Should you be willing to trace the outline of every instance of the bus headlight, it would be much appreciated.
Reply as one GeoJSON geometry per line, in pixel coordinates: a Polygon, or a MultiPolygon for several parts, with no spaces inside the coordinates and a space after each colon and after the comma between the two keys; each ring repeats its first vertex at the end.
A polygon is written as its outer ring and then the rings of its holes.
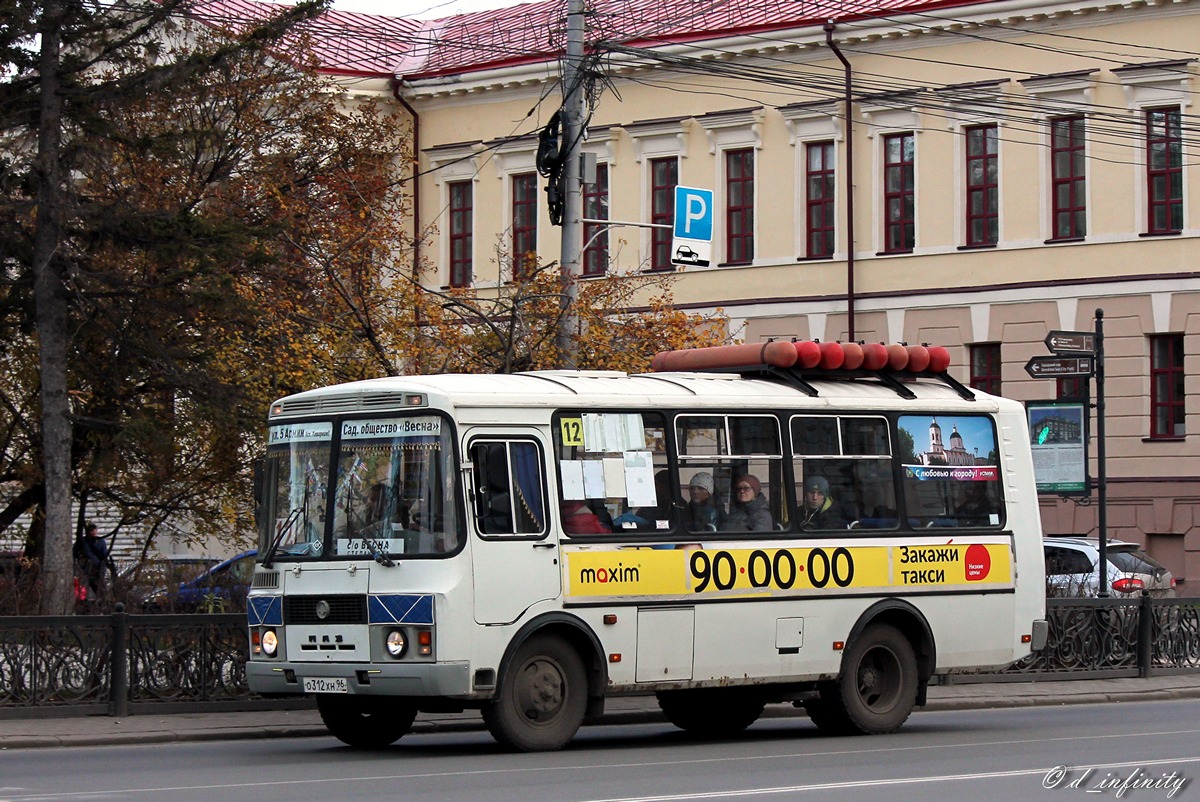
{"type": "Polygon", "coordinates": [[[396,629],[390,631],[387,636],[385,643],[386,648],[389,654],[394,658],[399,658],[403,656],[407,648],[407,638],[402,630],[396,629]]]}
{"type": "Polygon", "coordinates": [[[263,633],[261,641],[262,649],[265,655],[269,657],[275,657],[278,647],[278,639],[274,630],[268,629],[263,633]]]}

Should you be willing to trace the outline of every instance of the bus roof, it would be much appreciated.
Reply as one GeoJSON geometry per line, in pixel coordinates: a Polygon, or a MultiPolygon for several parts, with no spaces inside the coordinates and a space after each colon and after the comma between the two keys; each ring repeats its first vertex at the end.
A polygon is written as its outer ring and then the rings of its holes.
{"type": "Polygon", "coordinates": [[[820,409],[850,406],[871,409],[901,409],[906,405],[925,406],[932,402],[941,408],[958,408],[964,411],[995,411],[1005,400],[974,390],[975,401],[965,399],[954,387],[935,378],[916,378],[902,383],[913,399],[903,399],[891,385],[870,378],[824,379],[807,376],[804,383],[817,394],[811,395],[787,380],[748,377],[732,373],[653,373],[629,375],[621,372],[556,370],[508,374],[447,374],[389,377],[324,387],[282,398],[272,406],[272,417],[360,411],[378,411],[403,406],[405,394],[425,394],[431,406],[455,408],[503,407],[548,408],[562,407],[615,408],[650,404],[666,406],[714,407],[773,406],[820,409]]]}

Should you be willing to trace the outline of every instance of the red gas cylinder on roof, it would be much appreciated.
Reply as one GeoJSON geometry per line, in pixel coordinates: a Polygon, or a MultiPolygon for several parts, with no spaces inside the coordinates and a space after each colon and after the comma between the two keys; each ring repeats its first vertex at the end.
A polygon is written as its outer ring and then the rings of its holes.
{"type": "Polygon", "coordinates": [[[883,369],[888,363],[888,353],[886,347],[881,343],[867,343],[862,346],[863,352],[863,362],[862,366],[865,370],[872,371],[877,371],[883,369]]]}
{"type": "Polygon", "coordinates": [[[818,368],[824,370],[835,370],[842,367],[845,357],[841,344],[834,342],[828,342],[826,343],[820,343],[820,359],[818,363],[818,368]]]}
{"type": "Polygon", "coordinates": [[[652,359],[651,370],[658,372],[676,372],[699,371],[715,368],[751,367],[764,364],[780,368],[788,368],[796,363],[797,351],[790,342],[775,341],[766,343],[734,345],[661,352],[652,359]]]}
{"type": "Polygon", "coordinates": [[[864,353],[863,346],[855,342],[843,343],[842,347],[844,354],[843,369],[850,370],[856,370],[863,366],[864,358],[864,353]]]}
{"type": "Polygon", "coordinates": [[[914,372],[923,372],[929,367],[930,359],[928,348],[922,345],[905,346],[908,353],[908,361],[907,370],[914,372]]]}
{"type": "Polygon", "coordinates": [[[928,348],[930,360],[929,371],[936,373],[942,373],[946,371],[950,364],[950,355],[947,348],[940,346],[931,346],[928,348]]]}
{"type": "Polygon", "coordinates": [[[821,357],[820,345],[813,341],[806,340],[793,343],[797,356],[796,366],[805,369],[813,368],[817,366],[821,357]]]}

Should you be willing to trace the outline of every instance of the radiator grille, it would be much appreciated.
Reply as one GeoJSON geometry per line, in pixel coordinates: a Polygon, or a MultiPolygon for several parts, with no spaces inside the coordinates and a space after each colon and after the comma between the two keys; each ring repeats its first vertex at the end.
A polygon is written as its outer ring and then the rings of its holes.
{"type": "Polygon", "coordinates": [[[258,571],[253,574],[251,586],[254,588],[262,588],[275,589],[279,587],[279,573],[276,571],[258,571]]]}
{"type": "Polygon", "coordinates": [[[284,623],[289,624],[312,625],[334,624],[339,625],[368,623],[366,595],[330,595],[328,596],[284,596],[284,623]],[[319,618],[316,611],[318,603],[322,601],[328,603],[330,610],[328,616],[323,619],[319,618]]]}

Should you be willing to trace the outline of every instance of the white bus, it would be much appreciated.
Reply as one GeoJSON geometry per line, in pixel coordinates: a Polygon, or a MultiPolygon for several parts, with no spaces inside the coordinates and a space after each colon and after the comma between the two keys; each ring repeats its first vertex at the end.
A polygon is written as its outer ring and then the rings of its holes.
{"type": "Polygon", "coordinates": [[[250,689],[267,696],[313,695],[330,733],[352,746],[378,747],[404,736],[418,712],[478,709],[496,740],[519,750],[559,749],[611,695],[655,694],[669,721],[698,736],[726,736],[748,727],[771,702],[803,706],[820,729],[832,733],[881,733],[897,730],[941,674],[1005,666],[1041,647],[1046,637],[1043,550],[1025,412],[1020,403],[967,390],[945,375],[763,368],[727,373],[534,372],[512,375],[449,375],[385,378],[324,388],[281,398],[269,411],[267,456],[260,473],[260,551],[248,601],[250,689]]]}

